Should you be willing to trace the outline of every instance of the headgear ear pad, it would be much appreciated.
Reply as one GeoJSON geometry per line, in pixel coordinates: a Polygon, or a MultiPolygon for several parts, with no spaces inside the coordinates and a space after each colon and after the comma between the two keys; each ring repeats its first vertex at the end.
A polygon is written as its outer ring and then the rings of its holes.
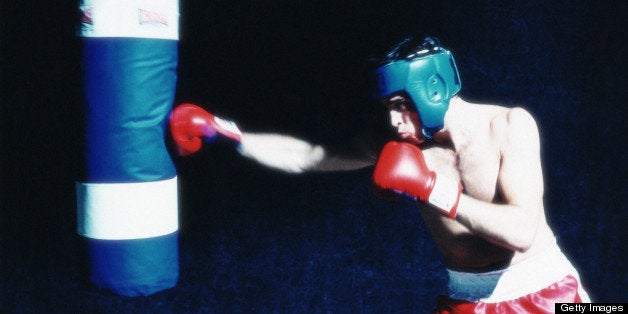
{"type": "Polygon", "coordinates": [[[458,71],[452,55],[449,51],[441,48],[438,52],[417,58],[397,60],[384,65],[375,70],[375,74],[377,83],[374,96],[379,99],[391,96],[396,93],[406,93],[411,99],[418,111],[423,128],[423,134],[429,138],[444,126],[444,117],[449,105],[450,100],[461,88],[461,84],[458,71]]]}

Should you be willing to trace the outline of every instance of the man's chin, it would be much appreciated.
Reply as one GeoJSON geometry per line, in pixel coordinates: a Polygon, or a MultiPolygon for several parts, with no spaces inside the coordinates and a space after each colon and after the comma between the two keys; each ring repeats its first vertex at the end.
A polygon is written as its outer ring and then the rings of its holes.
{"type": "Polygon", "coordinates": [[[423,138],[419,139],[413,136],[400,136],[400,138],[402,141],[416,145],[418,145],[422,144],[425,140],[425,138],[423,138]]]}

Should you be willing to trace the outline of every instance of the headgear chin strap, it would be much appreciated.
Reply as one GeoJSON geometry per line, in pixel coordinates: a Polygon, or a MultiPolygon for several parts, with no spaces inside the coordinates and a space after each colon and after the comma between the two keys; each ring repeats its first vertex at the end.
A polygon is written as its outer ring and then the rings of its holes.
{"type": "Polygon", "coordinates": [[[461,83],[454,59],[450,52],[440,47],[434,47],[411,54],[403,59],[392,61],[376,69],[375,74],[377,83],[375,87],[375,97],[379,99],[392,96],[397,93],[405,93],[410,97],[418,112],[422,125],[422,132],[427,138],[431,138],[434,133],[443,128],[445,114],[449,106],[449,101],[461,88],[461,83]]]}

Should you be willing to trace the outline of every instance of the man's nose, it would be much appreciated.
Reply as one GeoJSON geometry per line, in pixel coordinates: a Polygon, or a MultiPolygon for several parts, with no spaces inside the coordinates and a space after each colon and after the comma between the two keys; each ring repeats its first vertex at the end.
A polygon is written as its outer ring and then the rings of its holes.
{"type": "Polygon", "coordinates": [[[403,118],[401,113],[397,111],[390,111],[390,120],[391,124],[393,127],[397,127],[404,122],[403,118]]]}

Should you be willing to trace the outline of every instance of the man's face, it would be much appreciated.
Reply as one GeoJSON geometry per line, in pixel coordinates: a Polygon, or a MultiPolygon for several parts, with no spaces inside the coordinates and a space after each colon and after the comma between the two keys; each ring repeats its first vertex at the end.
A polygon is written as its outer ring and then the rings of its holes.
{"type": "Polygon", "coordinates": [[[422,127],[419,116],[412,101],[400,95],[396,95],[384,100],[384,102],[388,109],[390,116],[391,125],[395,128],[400,139],[417,145],[427,140],[421,131],[422,127]]]}

